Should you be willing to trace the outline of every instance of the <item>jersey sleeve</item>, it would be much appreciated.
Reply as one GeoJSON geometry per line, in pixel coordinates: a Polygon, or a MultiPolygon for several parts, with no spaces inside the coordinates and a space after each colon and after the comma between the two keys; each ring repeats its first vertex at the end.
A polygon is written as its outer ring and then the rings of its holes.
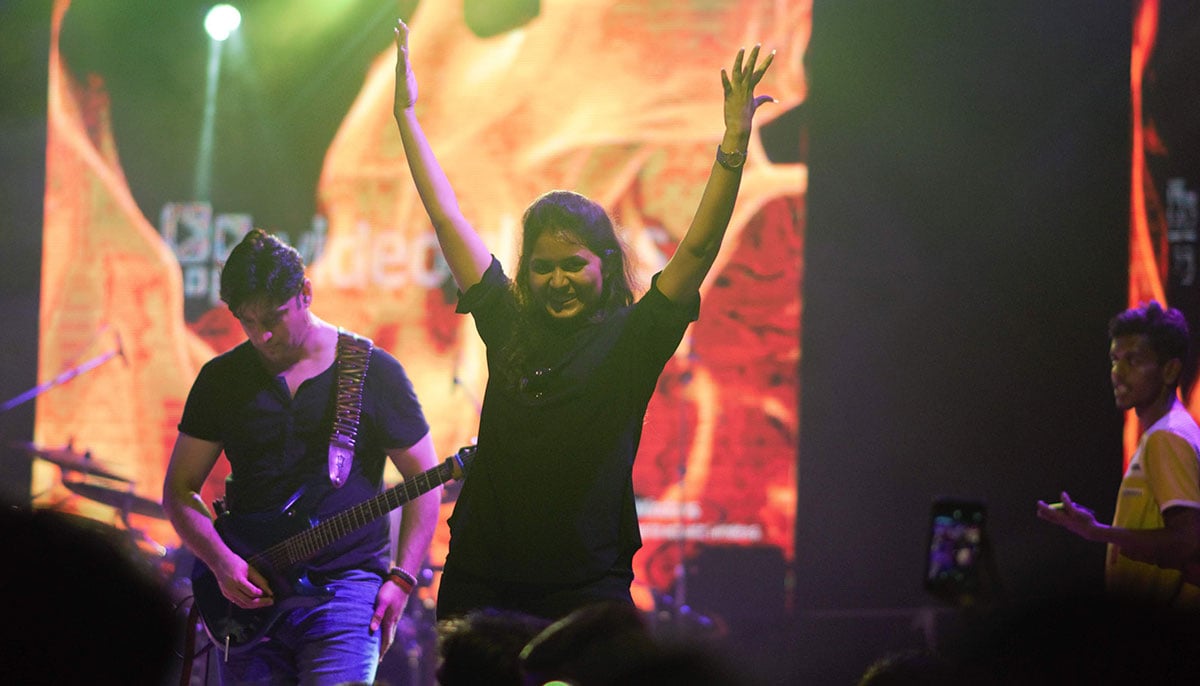
{"type": "Polygon", "coordinates": [[[1148,435],[1142,457],[1142,464],[1147,482],[1162,512],[1173,507],[1187,507],[1200,510],[1200,460],[1191,444],[1183,437],[1168,431],[1156,431],[1148,435]]]}

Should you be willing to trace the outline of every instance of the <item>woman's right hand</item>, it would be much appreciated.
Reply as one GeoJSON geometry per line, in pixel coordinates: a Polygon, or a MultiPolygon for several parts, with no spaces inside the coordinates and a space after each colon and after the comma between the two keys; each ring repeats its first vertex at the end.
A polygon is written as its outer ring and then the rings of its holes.
{"type": "Polygon", "coordinates": [[[410,64],[408,50],[408,41],[409,27],[401,20],[397,20],[397,26],[394,30],[397,50],[397,56],[395,76],[394,114],[398,116],[405,110],[414,106],[417,100],[418,91],[416,79],[410,64]]]}
{"type": "Polygon", "coordinates": [[[404,156],[421,200],[450,269],[459,290],[465,292],[479,282],[492,262],[492,255],[479,235],[463,215],[448,178],[434,155],[413,107],[417,102],[417,77],[413,75],[408,53],[408,26],[402,21],[396,21],[396,100],[391,107],[404,149],[404,156]]]}

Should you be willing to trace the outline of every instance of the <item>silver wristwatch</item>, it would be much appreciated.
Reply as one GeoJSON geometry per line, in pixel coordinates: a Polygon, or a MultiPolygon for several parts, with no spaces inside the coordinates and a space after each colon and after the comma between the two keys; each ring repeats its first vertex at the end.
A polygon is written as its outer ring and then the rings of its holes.
{"type": "Polygon", "coordinates": [[[717,162],[723,167],[731,171],[740,169],[744,164],[746,157],[746,153],[742,151],[726,152],[718,144],[716,155],[717,162]]]}

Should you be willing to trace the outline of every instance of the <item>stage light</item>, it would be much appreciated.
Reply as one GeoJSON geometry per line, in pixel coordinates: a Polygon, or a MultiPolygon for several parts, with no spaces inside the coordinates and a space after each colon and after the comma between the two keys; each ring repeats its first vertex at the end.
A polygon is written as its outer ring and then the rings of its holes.
{"type": "MultiPolygon", "coordinates": [[[[206,15],[204,22],[205,29],[212,39],[209,43],[204,108],[196,160],[194,187],[194,199],[201,201],[211,201],[212,171],[212,162],[214,150],[217,99],[224,42],[237,30],[241,22],[240,12],[229,4],[219,4],[212,7],[206,15]]],[[[236,47],[236,39],[232,45],[236,47]]]]}
{"type": "Polygon", "coordinates": [[[212,7],[206,15],[204,23],[205,28],[210,37],[216,41],[224,41],[240,26],[241,16],[238,10],[229,4],[219,4],[212,7]]]}

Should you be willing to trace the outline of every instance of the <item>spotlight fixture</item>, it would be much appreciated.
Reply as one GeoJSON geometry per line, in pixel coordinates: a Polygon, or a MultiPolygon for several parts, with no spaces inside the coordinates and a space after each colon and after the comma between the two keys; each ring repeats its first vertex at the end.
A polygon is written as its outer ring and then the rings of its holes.
{"type": "Polygon", "coordinates": [[[240,26],[241,20],[240,11],[228,4],[219,4],[212,7],[206,15],[204,22],[205,29],[211,38],[216,41],[224,41],[240,26]]]}

